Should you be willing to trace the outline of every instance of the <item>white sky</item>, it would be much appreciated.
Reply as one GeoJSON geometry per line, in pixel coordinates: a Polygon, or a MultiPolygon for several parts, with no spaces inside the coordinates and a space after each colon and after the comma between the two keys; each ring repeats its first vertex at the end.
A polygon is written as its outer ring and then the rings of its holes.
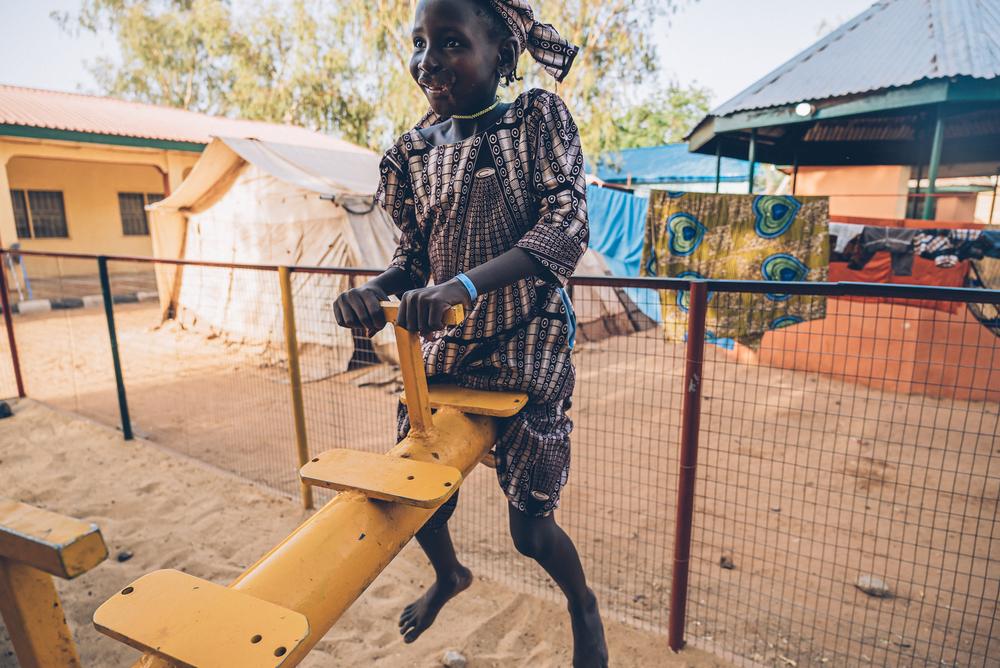
{"type": "MultiPolygon", "coordinates": [[[[677,15],[657,25],[663,76],[684,83],[696,81],[714,91],[713,106],[723,102],[815,41],[823,25],[826,32],[870,6],[875,0],[700,0],[682,7],[677,15]]],[[[70,91],[99,92],[84,63],[99,56],[113,54],[113,44],[105,43],[91,35],[72,37],[63,33],[49,16],[52,11],[76,11],[80,0],[0,0],[0,83],[70,91]]]]}

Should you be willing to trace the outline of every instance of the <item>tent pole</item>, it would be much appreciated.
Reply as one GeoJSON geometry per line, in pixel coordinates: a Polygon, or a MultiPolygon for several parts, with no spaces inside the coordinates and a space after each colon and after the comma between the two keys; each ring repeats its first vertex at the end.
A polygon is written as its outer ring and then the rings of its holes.
{"type": "Polygon", "coordinates": [[[754,189],[754,184],[756,156],[756,138],[757,132],[755,127],[751,132],[748,154],[749,168],[749,178],[748,193],[753,195],[754,189]]]}
{"type": "Polygon", "coordinates": [[[721,137],[717,139],[716,154],[715,184],[715,192],[716,194],[720,193],[721,171],[721,137]]]}
{"type": "Polygon", "coordinates": [[[939,105],[936,110],[936,118],[928,175],[929,182],[924,204],[923,219],[928,220],[933,219],[935,210],[934,203],[934,196],[936,192],[936,182],[939,172],[944,134],[944,119],[943,108],[939,105]]]}

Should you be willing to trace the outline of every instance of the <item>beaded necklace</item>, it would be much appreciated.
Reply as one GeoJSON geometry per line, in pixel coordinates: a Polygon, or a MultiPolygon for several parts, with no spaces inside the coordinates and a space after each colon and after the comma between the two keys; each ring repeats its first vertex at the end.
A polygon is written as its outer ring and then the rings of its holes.
{"type": "Polygon", "coordinates": [[[498,95],[492,104],[488,107],[476,113],[468,115],[453,114],[450,118],[462,120],[470,120],[479,118],[493,111],[500,103],[500,99],[498,95]]]}

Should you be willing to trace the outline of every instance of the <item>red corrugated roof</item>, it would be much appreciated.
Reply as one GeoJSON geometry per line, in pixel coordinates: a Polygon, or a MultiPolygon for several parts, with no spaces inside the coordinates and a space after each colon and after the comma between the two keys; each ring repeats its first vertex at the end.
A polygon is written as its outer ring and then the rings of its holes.
{"type": "Polygon", "coordinates": [[[11,86],[0,84],[0,124],[156,140],[190,142],[206,144],[214,137],[256,138],[265,141],[338,150],[365,150],[343,140],[295,126],[225,118],[173,108],[80,94],[11,86]]]}

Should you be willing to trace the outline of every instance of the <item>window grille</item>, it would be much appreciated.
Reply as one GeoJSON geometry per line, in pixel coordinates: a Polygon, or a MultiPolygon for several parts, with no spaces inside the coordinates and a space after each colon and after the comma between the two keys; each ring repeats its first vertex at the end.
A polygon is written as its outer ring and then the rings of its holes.
{"type": "Polygon", "coordinates": [[[17,237],[22,239],[31,238],[31,230],[24,190],[11,190],[10,193],[13,207],[17,237]]]}
{"type": "Polygon", "coordinates": [[[119,193],[118,196],[123,233],[128,236],[145,236],[149,234],[147,218],[144,208],[145,202],[143,193],[119,193]]]}
{"type": "Polygon", "coordinates": [[[69,237],[63,197],[63,193],[59,191],[27,191],[31,225],[34,238],[64,238],[69,237]]]}

